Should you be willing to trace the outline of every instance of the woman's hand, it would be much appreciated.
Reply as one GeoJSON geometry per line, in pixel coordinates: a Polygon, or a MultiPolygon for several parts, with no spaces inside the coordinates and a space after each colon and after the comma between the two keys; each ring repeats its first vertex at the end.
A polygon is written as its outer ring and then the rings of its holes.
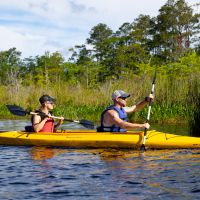
{"type": "Polygon", "coordinates": [[[60,117],[58,121],[58,125],[59,125],[63,124],[64,118],[65,117],[60,117]]]}

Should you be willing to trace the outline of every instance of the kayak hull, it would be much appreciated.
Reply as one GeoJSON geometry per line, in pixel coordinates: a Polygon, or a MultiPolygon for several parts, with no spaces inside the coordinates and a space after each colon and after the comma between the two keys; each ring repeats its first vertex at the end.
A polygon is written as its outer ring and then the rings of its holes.
{"type": "MultiPolygon", "coordinates": [[[[67,130],[63,131],[59,131],[55,133],[33,133],[21,131],[0,132],[0,145],[28,146],[50,146],[55,147],[78,148],[109,148],[132,149],[137,149],[141,147],[143,140],[143,131],[138,131],[123,133],[112,133],[108,132],[100,133],[95,131],[85,130],[67,130]]],[[[194,137],[184,136],[165,133],[153,130],[147,132],[147,137],[145,147],[153,149],[172,149],[195,148],[200,148],[200,138],[194,137]]]]}

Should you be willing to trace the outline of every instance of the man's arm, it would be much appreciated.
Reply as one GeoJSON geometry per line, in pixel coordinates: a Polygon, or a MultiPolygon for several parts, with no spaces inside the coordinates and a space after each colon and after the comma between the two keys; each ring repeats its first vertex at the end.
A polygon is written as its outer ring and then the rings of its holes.
{"type": "Polygon", "coordinates": [[[113,110],[108,110],[110,111],[107,111],[106,115],[107,121],[109,121],[109,124],[112,125],[114,124],[119,126],[120,127],[125,129],[129,129],[130,131],[130,129],[141,128],[145,128],[149,129],[149,127],[150,127],[148,123],[138,124],[139,123],[134,123],[126,122],[119,118],[119,116],[117,112],[113,110]],[[109,120],[108,119],[109,117],[109,120]]]}
{"type": "Polygon", "coordinates": [[[148,103],[148,102],[144,100],[142,101],[137,104],[130,107],[124,107],[124,109],[126,112],[127,113],[135,112],[140,110],[144,108],[148,103]]]}
{"type": "Polygon", "coordinates": [[[145,99],[137,104],[130,107],[124,107],[124,109],[126,112],[127,113],[136,112],[144,108],[150,101],[151,100],[153,99],[153,95],[151,94],[150,93],[149,97],[145,97],[145,99]]]}

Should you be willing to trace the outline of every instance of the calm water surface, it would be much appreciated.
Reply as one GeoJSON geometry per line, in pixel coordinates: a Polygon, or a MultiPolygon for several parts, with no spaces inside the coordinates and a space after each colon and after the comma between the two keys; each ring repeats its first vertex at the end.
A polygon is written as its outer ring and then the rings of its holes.
{"type": "MultiPolygon", "coordinates": [[[[56,148],[0,146],[1,153],[0,158],[0,199],[18,200],[19,199],[50,199],[59,199],[92,200],[96,199],[101,200],[113,199],[126,200],[176,199],[185,200],[200,199],[200,150],[149,150],[142,154],[138,151],[127,151],[101,149],[95,150],[81,150],[56,148]]],[[[5,130],[22,129],[27,123],[27,121],[0,121],[0,130],[5,130]]],[[[75,128],[74,124],[64,125],[65,129],[70,127],[75,128]]]]}

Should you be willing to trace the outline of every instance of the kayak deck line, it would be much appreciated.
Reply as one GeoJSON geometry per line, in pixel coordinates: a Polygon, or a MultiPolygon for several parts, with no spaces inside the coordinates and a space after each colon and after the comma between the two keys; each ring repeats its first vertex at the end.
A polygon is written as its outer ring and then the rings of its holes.
{"type": "MultiPolygon", "coordinates": [[[[39,133],[20,131],[14,131],[0,132],[0,145],[30,146],[49,146],[56,147],[79,148],[111,148],[134,149],[139,149],[143,141],[144,131],[129,131],[125,133],[121,133],[101,132],[97,132],[94,130],[60,130],[55,133],[39,133]]],[[[147,136],[145,146],[149,149],[172,149],[195,148],[200,148],[200,138],[187,136],[178,135],[156,131],[157,130],[151,130],[147,132],[147,136]]]]}
{"type": "MultiPolygon", "coordinates": [[[[151,131],[147,134],[147,140],[150,139],[150,138],[160,134],[164,134],[165,135],[165,139],[168,140],[172,138],[179,137],[185,137],[182,135],[176,135],[163,132],[159,132],[155,130],[151,131]]],[[[187,137],[189,137],[188,135],[187,137]]]]}

